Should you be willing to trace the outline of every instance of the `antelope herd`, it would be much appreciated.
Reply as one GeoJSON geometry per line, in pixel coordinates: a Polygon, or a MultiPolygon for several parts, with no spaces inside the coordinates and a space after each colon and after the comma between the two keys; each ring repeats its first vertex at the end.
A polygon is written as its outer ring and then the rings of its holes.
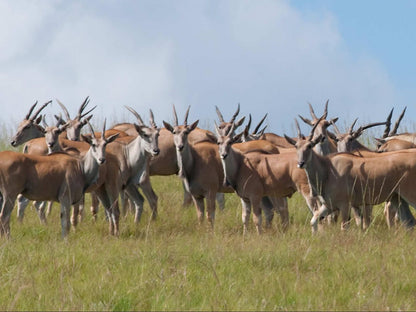
{"type": "Polygon", "coordinates": [[[75,227],[84,214],[84,193],[91,193],[92,213],[96,219],[99,202],[104,208],[111,235],[120,235],[120,210],[125,213],[127,204],[134,206],[136,224],[140,221],[144,200],[140,189],[148,200],[153,220],[158,216],[158,198],[152,187],[150,176],[178,174],[184,186],[184,204],[192,200],[196,208],[199,223],[203,222],[206,214],[210,226],[214,228],[216,202],[224,209],[224,193],[236,193],[242,204],[242,220],[245,234],[248,229],[250,214],[253,209],[253,220],[258,233],[262,233],[262,214],[264,214],[266,227],[270,226],[275,212],[279,213],[283,230],[289,226],[289,210],[287,198],[297,191],[303,196],[312,216],[311,223],[313,232],[326,217],[329,222],[336,222],[339,214],[343,231],[348,227],[352,213],[356,223],[365,230],[370,226],[373,205],[385,203],[385,214],[388,228],[398,221],[412,228],[416,223],[408,205],[416,207],[416,194],[413,190],[413,184],[416,179],[416,133],[396,134],[405,109],[390,132],[393,109],[385,121],[363,125],[354,131],[355,121],[346,133],[341,133],[336,124],[338,118],[327,120],[328,100],[325,104],[323,115],[318,118],[309,103],[311,118],[298,117],[312,128],[308,137],[301,134],[299,123],[294,119],[298,134],[295,138],[265,132],[265,126],[260,130],[267,114],[250,134],[251,114],[244,130],[237,134],[237,129],[244,123],[245,117],[236,121],[241,106],[227,123],[219,108],[215,107],[220,123],[215,125],[215,133],[198,127],[198,120],[188,124],[189,106],[185,113],[184,122],[180,126],[175,107],[173,107],[173,124],[163,121],[164,128],[157,128],[151,109],[149,126],[145,124],[140,115],[131,107],[125,107],[136,117],[136,123],[119,123],[107,130],[105,121],[101,132],[95,132],[90,123],[94,107],[84,113],[89,102],[88,96],[80,107],[76,116],[73,120],[65,105],[57,100],[65,115],[54,115],[56,121],[49,125],[46,117],[40,113],[53,101],[46,102],[35,111],[37,101],[30,109],[11,140],[11,146],[16,147],[24,144],[23,152],[9,151],[0,152],[0,236],[10,236],[10,216],[18,198],[18,219],[22,221],[26,205],[32,200],[42,222],[46,222],[46,217],[53,201],[60,203],[62,236],[68,236],[71,224],[75,227]],[[376,149],[372,150],[358,141],[365,129],[382,125],[386,126],[382,138],[377,139],[376,149]],[[91,134],[81,134],[81,128],[87,125],[91,134]]]}

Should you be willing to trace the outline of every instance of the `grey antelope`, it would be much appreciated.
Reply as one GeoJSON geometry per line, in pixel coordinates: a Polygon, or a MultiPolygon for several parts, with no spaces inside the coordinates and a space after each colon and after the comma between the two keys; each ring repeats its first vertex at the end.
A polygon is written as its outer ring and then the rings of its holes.
{"type": "Polygon", "coordinates": [[[391,199],[394,195],[398,194],[406,201],[412,205],[416,204],[416,193],[413,189],[413,182],[416,177],[416,152],[411,150],[384,153],[374,157],[362,157],[347,153],[341,153],[322,156],[316,153],[312,148],[322,139],[319,137],[313,139],[313,130],[307,139],[300,134],[297,142],[287,138],[297,148],[298,162],[299,168],[303,168],[307,174],[312,194],[319,197],[322,205],[314,214],[311,224],[316,231],[318,220],[329,212],[339,210],[341,214],[341,228],[345,230],[348,225],[350,206],[363,209],[363,230],[369,226],[371,210],[372,205],[380,204],[391,199]]]}
{"type": "MultiPolygon", "coordinates": [[[[251,152],[243,153],[238,149],[234,143],[238,142],[240,134],[236,136],[229,133],[226,135],[219,135],[217,139],[219,146],[219,152],[224,169],[226,178],[228,182],[233,188],[241,199],[243,207],[242,210],[242,219],[244,227],[244,232],[246,232],[252,207],[253,211],[253,219],[258,233],[260,233],[262,220],[261,213],[261,201],[264,196],[271,196],[275,198],[289,197],[298,190],[303,195],[311,212],[317,209],[317,198],[310,197],[310,191],[307,178],[305,172],[297,168],[296,163],[296,155],[295,151],[281,154],[270,154],[264,153],[262,145],[268,141],[251,141],[261,146],[251,152]]],[[[287,217],[283,214],[281,222],[289,222],[283,220],[287,217]]],[[[241,145],[251,143],[251,142],[241,143],[241,145]]]]}
{"type": "MultiPolygon", "coordinates": [[[[386,121],[384,122],[371,123],[364,126],[360,126],[357,130],[353,130],[355,124],[357,119],[351,125],[347,133],[342,134],[333,122],[337,143],[338,152],[349,152],[358,156],[369,157],[377,156],[377,152],[371,150],[359,142],[358,139],[366,129],[376,126],[389,124],[391,116],[391,112],[386,121]]],[[[394,214],[392,210],[394,206],[399,208],[397,215],[406,226],[414,226],[416,221],[410,211],[408,203],[400,198],[399,196],[393,196],[390,201],[386,202],[384,211],[386,218],[387,224],[389,228],[392,226],[394,214]]]]}
{"type": "Polygon", "coordinates": [[[198,120],[190,125],[187,124],[189,110],[189,106],[186,112],[183,126],[178,126],[178,120],[175,108],[174,109],[174,124],[173,126],[163,120],[165,128],[173,134],[173,138],[176,149],[176,157],[179,170],[178,175],[183,181],[186,188],[191,194],[197,211],[198,219],[201,224],[204,219],[205,207],[204,199],[206,199],[207,215],[208,220],[212,227],[214,226],[215,212],[215,201],[217,192],[232,192],[232,189],[223,186],[223,171],[216,144],[210,141],[206,141],[190,144],[188,137],[196,128],[199,121],[198,120]]]}
{"type": "MultiPolygon", "coordinates": [[[[128,136],[117,139],[113,144],[109,145],[108,151],[115,155],[117,159],[122,188],[127,194],[130,200],[132,200],[135,207],[135,222],[139,223],[143,209],[143,198],[137,188],[139,185],[148,201],[152,211],[152,219],[156,218],[157,214],[157,196],[154,192],[150,182],[149,173],[149,162],[151,156],[157,156],[160,152],[158,145],[159,131],[161,130],[156,126],[152,110],[150,110],[150,127],[145,125],[141,117],[132,107],[125,106],[136,118],[139,124],[133,124],[138,134],[136,137],[128,136]]],[[[118,225],[118,216],[112,218],[114,223],[118,225]]]]}
{"type": "Polygon", "coordinates": [[[2,207],[0,217],[0,234],[10,236],[10,217],[17,195],[22,194],[27,198],[34,200],[49,200],[61,202],[61,220],[62,236],[64,237],[68,234],[70,225],[69,220],[70,205],[78,202],[82,197],[85,190],[97,180],[99,172],[99,168],[106,160],[105,150],[106,146],[113,138],[105,139],[87,138],[86,141],[90,146],[88,151],[83,157],[78,158],[62,153],[57,153],[46,156],[41,156],[24,154],[11,151],[0,152],[0,191],[2,198],[2,207]]]}

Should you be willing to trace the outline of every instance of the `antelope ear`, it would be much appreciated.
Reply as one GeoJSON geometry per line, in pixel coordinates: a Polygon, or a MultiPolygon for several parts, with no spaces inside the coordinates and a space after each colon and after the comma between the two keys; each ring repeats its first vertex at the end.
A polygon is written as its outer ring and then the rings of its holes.
{"type": "Polygon", "coordinates": [[[41,120],[42,122],[42,117],[44,116],[40,115],[35,121],[36,124],[40,124],[41,120]]]}
{"type": "Polygon", "coordinates": [[[134,123],[135,128],[136,130],[140,136],[144,136],[145,134],[143,130],[141,129],[147,126],[136,125],[138,124],[134,123]]]}
{"type": "Polygon", "coordinates": [[[339,141],[339,140],[335,134],[329,131],[327,131],[328,137],[335,141],[339,141]]]}
{"type": "Polygon", "coordinates": [[[374,138],[378,143],[379,144],[381,145],[386,143],[387,141],[385,139],[379,138],[374,138]]]}
{"type": "Polygon", "coordinates": [[[208,131],[207,130],[206,135],[209,139],[211,141],[217,143],[217,137],[212,132],[208,131]]]}
{"type": "Polygon", "coordinates": [[[234,136],[232,140],[233,143],[240,142],[241,142],[241,138],[244,133],[245,132],[240,132],[240,133],[234,136]]]}
{"type": "Polygon", "coordinates": [[[83,140],[84,141],[91,145],[92,145],[92,140],[90,136],[81,134],[81,136],[83,140]]]}
{"type": "Polygon", "coordinates": [[[196,121],[189,126],[189,131],[193,131],[197,126],[199,122],[199,120],[196,121]]]}
{"type": "Polygon", "coordinates": [[[243,117],[238,121],[235,123],[235,129],[242,125],[243,121],[244,123],[245,117],[246,116],[243,117]]]}
{"type": "Polygon", "coordinates": [[[293,139],[289,137],[285,134],[284,135],[284,136],[287,142],[292,145],[294,146],[296,145],[296,141],[293,139]]]}
{"type": "Polygon", "coordinates": [[[173,133],[174,129],[168,122],[164,121],[163,122],[163,123],[166,129],[171,132],[173,133]]]}
{"type": "Polygon", "coordinates": [[[62,125],[66,123],[65,122],[62,118],[63,117],[55,115],[54,116],[57,121],[58,122],[60,122],[58,123],[62,125]]]}
{"type": "Polygon", "coordinates": [[[119,134],[120,133],[115,133],[117,134],[112,135],[105,139],[107,144],[111,143],[112,142],[118,138],[119,134]]]}

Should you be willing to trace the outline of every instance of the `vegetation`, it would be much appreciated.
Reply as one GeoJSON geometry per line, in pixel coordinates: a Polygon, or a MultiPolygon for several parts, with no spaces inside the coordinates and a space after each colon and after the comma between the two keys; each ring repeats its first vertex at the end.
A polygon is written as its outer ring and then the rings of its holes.
{"type": "Polygon", "coordinates": [[[414,247],[415,234],[402,228],[387,230],[381,206],[374,208],[374,222],[368,231],[362,232],[353,223],[347,232],[341,233],[338,225],[325,227],[318,235],[312,235],[309,224],[310,216],[303,199],[297,194],[289,201],[291,224],[288,232],[282,233],[277,215],[271,228],[258,237],[253,224],[245,237],[242,233],[241,208],[237,195],[226,194],[226,210],[217,212],[215,231],[211,231],[206,223],[201,226],[197,224],[195,208],[182,208],[182,192],[179,179],[173,176],[151,178],[159,199],[159,216],[157,221],[150,221],[149,208],[146,204],[141,223],[137,226],[133,223],[133,215],[129,214],[121,223],[121,234],[119,238],[109,236],[102,208],[97,222],[93,222],[88,210],[83,221],[64,242],[61,238],[58,205],[55,204],[47,226],[41,225],[34,209],[27,209],[23,224],[17,223],[14,212],[11,227],[12,239],[0,239],[0,310],[246,310],[415,310],[416,272],[413,268],[416,251],[414,247]]]}

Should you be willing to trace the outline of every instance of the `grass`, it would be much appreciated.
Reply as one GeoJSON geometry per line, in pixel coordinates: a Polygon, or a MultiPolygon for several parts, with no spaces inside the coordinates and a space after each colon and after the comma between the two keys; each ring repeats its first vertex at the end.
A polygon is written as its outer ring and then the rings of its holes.
{"type": "Polygon", "coordinates": [[[281,232],[278,216],[273,221],[273,227],[258,237],[252,224],[247,236],[242,235],[241,208],[238,198],[230,193],[226,197],[226,210],[217,212],[215,232],[210,231],[207,222],[201,226],[197,224],[195,208],[181,208],[182,194],[179,178],[173,177],[152,177],[153,187],[159,196],[159,218],[152,222],[147,204],[140,224],[136,226],[130,213],[121,223],[120,238],[109,237],[107,224],[101,208],[98,221],[94,223],[87,210],[84,220],[65,242],[60,237],[59,207],[55,204],[47,226],[41,225],[33,209],[27,209],[24,223],[18,224],[14,212],[11,226],[12,238],[0,240],[0,310],[172,310],[353,310],[416,310],[416,271],[413,263],[416,256],[414,233],[401,228],[387,230],[381,207],[375,207],[373,223],[368,231],[363,232],[354,226],[344,233],[340,232],[339,225],[329,226],[316,235],[312,235],[309,223],[310,217],[303,199],[297,194],[289,202],[291,224],[287,232],[281,232]]]}

